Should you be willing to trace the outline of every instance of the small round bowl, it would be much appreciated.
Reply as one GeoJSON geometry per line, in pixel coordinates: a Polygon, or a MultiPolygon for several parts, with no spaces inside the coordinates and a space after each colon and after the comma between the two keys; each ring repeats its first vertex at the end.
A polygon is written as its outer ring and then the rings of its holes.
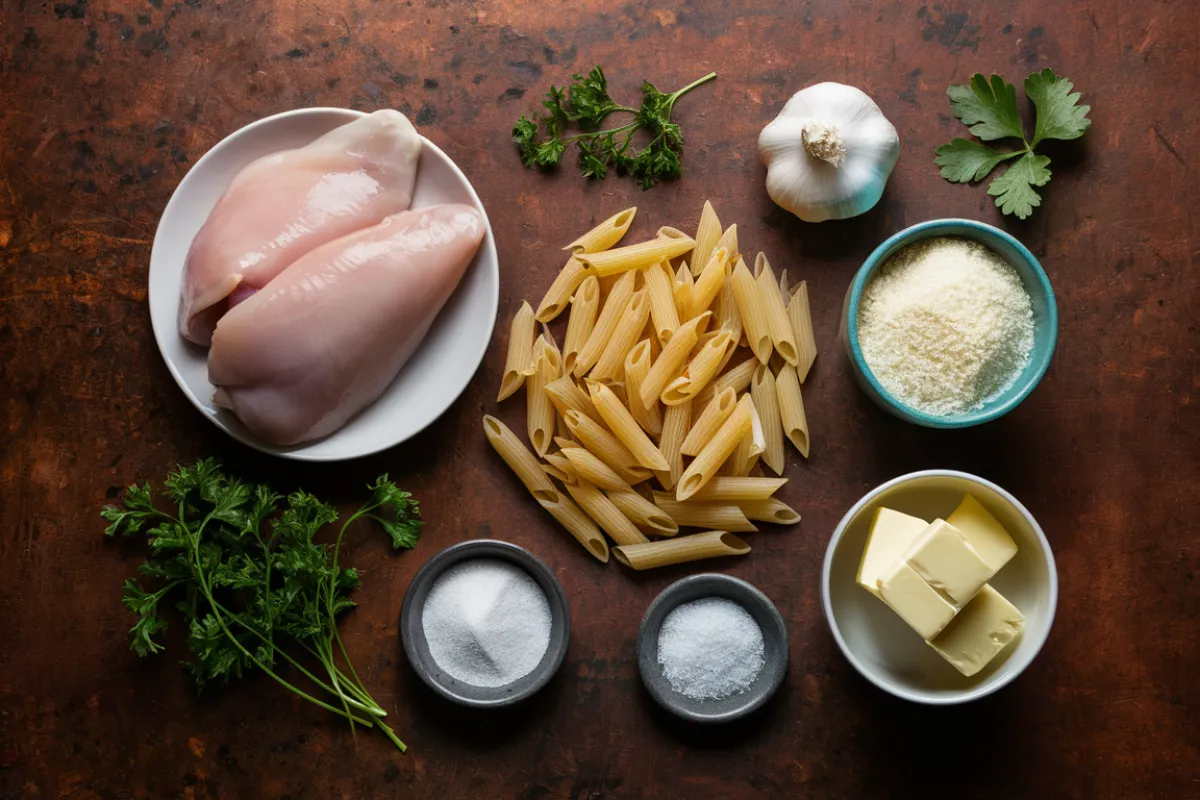
{"type": "Polygon", "coordinates": [[[639,671],[643,682],[650,694],[662,707],[686,720],[702,723],[729,722],[747,715],[764,705],[777,691],[786,673],[789,656],[788,634],[782,616],[767,596],[747,582],[724,574],[706,573],[686,577],[668,586],[649,606],[639,628],[637,649],[639,671]],[[699,701],[688,698],[674,690],[663,673],[657,657],[659,635],[666,616],[681,604],[708,597],[722,597],[738,603],[752,616],[762,631],[764,642],[764,664],[754,684],[745,692],[720,700],[699,701]]]}
{"type": "Polygon", "coordinates": [[[873,251],[856,274],[846,295],[839,334],[858,384],[875,403],[893,416],[924,427],[953,429],[974,426],[999,418],[1013,409],[1031,393],[1046,373],[1056,345],[1058,320],[1055,296],[1048,277],[1033,254],[1010,234],[985,223],[964,219],[942,219],[921,223],[902,230],[889,238],[873,251]],[[860,302],[866,286],[877,271],[893,255],[905,247],[926,238],[939,236],[961,237],[979,242],[998,254],[1015,269],[1030,296],[1033,314],[1034,340],[1030,360],[1024,369],[1006,390],[986,401],[981,408],[962,414],[940,416],[928,414],[907,405],[888,392],[880,383],[867,364],[859,343],[858,320],[860,302]]]}
{"type": "Polygon", "coordinates": [[[902,699],[933,705],[951,705],[979,699],[1007,685],[1029,666],[1049,636],[1057,605],[1058,583],[1054,557],[1045,535],[1028,510],[1009,493],[987,480],[963,472],[931,470],[902,475],[872,490],[848,511],[833,533],[824,558],[821,589],[824,612],[836,642],[850,663],[876,686],[902,699]],[[1018,546],[1017,554],[989,583],[1021,611],[1026,619],[1024,633],[974,677],[965,677],[947,662],[884,603],[856,584],[856,575],[874,513],[881,506],[928,520],[948,516],[967,492],[973,495],[1002,524],[1018,546]]]}
{"type": "Polygon", "coordinates": [[[378,399],[324,439],[291,446],[274,445],[252,434],[235,415],[211,402],[215,388],[208,379],[206,349],[185,341],[179,333],[177,323],[186,258],[193,239],[236,174],[257,158],[281,150],[301,147],[333,129],[365,116],[364,112],[337,108],[305,108],[269,116],[233,132],[216,144],[188,171],[166,206],[155,235],[149,267],[148,301],[155,339],[172,376],[192,404],[213,424],[249,447],[285,458],[308,461],[333,461],[366,456],[406,441],[437,419],[461,395],[481,362],[492,334],[498,307],[499,268],[494,236],[483,205],[466,176],[443,151],[424,136],[411,208],[455,202],[474,206],[484,217],[486,233],[473,261],[410,360],[378,399]]]}
{"type": "Polygon", "coordinates": [[[529,697],[546,685],[559,668],[564,658],[570,638],[570,611],[564,591],[552,571],[539,559],[527,550],[511,543],[495,540],[472,540],[450,546],[433,556],[415,575],[404,597],[400,620],[401,638],[406,655],[413,669],[428,686],[441,696],[461,705],[480,708],[493,708],[511,705],[529,697]],[[439,577],[449,568],[463,561],[477,558],[492,558],[506,560],[525,570],[538,584],[546,595],[551,613],[550,639],[546,652],[536,667],[528,674],[504,687],[480,687],[464,683],[444,673],[431,656],[422,623],[422,611],[430,590],[439,577]]]}

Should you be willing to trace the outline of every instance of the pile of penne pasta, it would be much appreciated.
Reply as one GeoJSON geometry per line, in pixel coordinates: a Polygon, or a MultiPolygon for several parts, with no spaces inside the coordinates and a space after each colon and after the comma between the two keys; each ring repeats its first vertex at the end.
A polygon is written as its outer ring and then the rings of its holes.
{"type": "Polygon", "coordinates": [[[816,355],[806,284],[789,287],[786,269],[778,280],[763,253],[757,254],[752,272],[739,252],[736,224],[723,229],[711,203],[705,203],[694,239],[672,227],[660,227],[654,239],[616,248],[634,220],[636,207],[614,215],[564,248],[572,254],[535,311],[525,301],[513,318],[498,402],[525,388],[529,448],[500,419],[484,416],[486,438],[537,501],[598,560],[609,560],[608,534],[618,560],[635,570],[750,551],[737,533],[756,530],[755,521],[794,525],[801,517],[773,495],[787,479],[765,476],[762,465],[781,476],[785,465],[785,438],[807,458],[810,439],[800,390],[816,355]],[[562,350],[546,326],[570,306],[562,350]],[[708,529],[679,537],[680,527],[708,529]]]}

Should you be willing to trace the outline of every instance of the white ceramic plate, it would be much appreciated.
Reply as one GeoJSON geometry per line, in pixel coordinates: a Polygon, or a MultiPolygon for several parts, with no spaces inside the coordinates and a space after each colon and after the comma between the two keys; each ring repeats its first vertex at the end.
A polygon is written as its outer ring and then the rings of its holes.
{"type": "Polygon", "coordinates": [[[822,575],[822,603],[835,640],[851,664],[871,682],[900,698],[933,706],[969,702],[995,692],[1015,679],[1033,661],[1048,637],[1056,611],[1058,586],[1054,556],[1043,532],[1030,513],[1012,495],[990,481],[963,472],[932,470],[904,475],[875,488],[850,509],[836,529],[826,551],[822,575]],[[968,491],[993,514],[1019,546],[1017,554],[989,583],[1021,611],[1026,619],[1024,633],[974,677],[966,678],[945,661],[880,600],[856,585],[857,570],[875,511],[880,505],[929,520],[947,517],[968,491]]]}
{"type": "Polygon", "coordinates": [[[288,447],[275,446],[251,434],[233,414],[212,404],[214,388],[207,378],[207,350],[184,340],[176,328],[185,260],[191,242],[235,174],[252,161],[271,152],[303,146],[331,130],[365,115],[360,111],[332,108],[308,108],[278,114],[251,124],[229,135],[202,157],[180,183],[164,211],[154,239],[149,275],[149,299],[153,332],[169,370],[188,398],[213,424],[253,448],[287,458],[311,461],[333,461],[365,456],[408,440],[438,418],[461,394],[481,362],[493,330],[497,314],[499,281],[498,260],[493,233],[480,199],[461,170],[435,145],[424,138],[412,204],[414,208],[452,202],[471,204],[484,216],[486,232],[476,257],[419,348],[382,396],[338,431],[319,441],[288,447]]]}

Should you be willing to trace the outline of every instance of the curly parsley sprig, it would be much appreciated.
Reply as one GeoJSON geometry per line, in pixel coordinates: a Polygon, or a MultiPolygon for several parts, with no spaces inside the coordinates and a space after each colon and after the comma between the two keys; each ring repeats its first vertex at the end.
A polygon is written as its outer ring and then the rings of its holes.
{"type": "Polygon", "coordinates": [[[1036,108],[1035,132],[1032,140],[1026,137],[1017,105],[1014,86],[995,73],[988,79],[976,73],[968,85],[951,85],[947,91],[952,112],[979,140],[990,141],[1007,138],[1020,139],[1022,148],[1009,151],[1000,151],[971,140],[960,138],[937,148],[935,162],[945,180],[963,183],[982,181],[997,165],[1014,158],[1019,159],[991,183],[987,190],[1003,213],[1025,219],[1041,204],[1041,197],[1035,189],[1051,181],[1050,158],[1033,152],[1037,145],[1047,139],[1072,140],[1081,137],[1092,123],[1086,118],[1091,106],[1078,105],[1080,93],[1072,93],[1073,84],[1047,68],[1026,77],[1024,89],[1036,108]]]}
{"type": "Polygon", "coordinates": [[[524,166],[550,169],[558,165],[567,147],[572,144],[576,146],[580,171],[584,177],[600,180],[606,178],[610,170],[631,177],[644,189],[650,189],[660,181],[678,178],[681,173],[680,156],[683,140],[679,125],[670,120],[674,104],[683,95],[715,77],[715,71],[670,94],[664,94],[648,81],[642,81],[642,104],[636,108],[616,103],[608,93],[607,80],[598,65],[585,76],[576,74],[567,90],[552,85],[542,104],[549,112],[542,118],[522,116],[513,128],[512,135],[524,166]],[[606,118],[613,113],[633,114],[632,122],[608,129],[600,129],[606,118]],[[640,149],[633,144],[633,137],[641,129],[649,136],[649,143],[640,149]],[[580,132],[574,135],[565,135],[573,124],[580,132]]]}
{"type": "Polygon", "coordinates": [[[406,746],[383,720],[387,712],[373,699],[353,668],[337,627],[337,616],[356,604],[346,595],[360,584],[358,571],[339,566],[340,545],[348,527],[358,519],[375,519],[390,536],[394,549],[414,547],[422,524],[417,502],[382,475],[369,487],[370,499],[342,524],[332,548],[313,539],[320,530],[338,519],[337,509],[300,490],[287,496],[285,509],[276,517],[281,497],[265,486],[246,484],[225,474],[215,460],[205,459],[190,467],[178,467],[164,482],[171,510],[156,507],[150,483],[129,486],[120,506],[105,505],[106,536],[144,537],[149,553],[137,572],[152,583],[150,590],[134,579],[125,580],[123,602],[137,620],[130,631],[131,649],[143,657],[165,650],[159,637],[168,625],[159,608],[172,605],[183,614],[191,658],[182,663],[198,691],[212,684],[222,685],[257,669],[303,699],[345,718],[353,727],[377,728],[402,752],[406,746]],[[297,686],[295,677],[285,675],[283,661],[311,685],[297,686]],[[311,670],[294,656],[306,652],[316,661],[311,670]]]}

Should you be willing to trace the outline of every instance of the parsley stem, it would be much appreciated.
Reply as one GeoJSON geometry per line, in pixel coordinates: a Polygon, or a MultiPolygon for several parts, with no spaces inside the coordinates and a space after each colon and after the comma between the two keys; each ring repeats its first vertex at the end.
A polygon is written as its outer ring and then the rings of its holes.
{"type": "Polygon", "coordinates": [[[635,121],[616,128],[582,133],[561,140],[564,145],[569,144],[581,139],[589,138],[593,138],[609,134],[614,134],[637,128],[641,124],[635,121]]]}
{"type": "MultiPolygon", "coordinates": [[[[285,651],[277,648],[258,630],[241,619],[240,615],[232,611],[219,602],[214,602],[215,607],[219,609],[231,620],[271,647],[273,652],[281,656],[290,664],[306,677],[322,689],[335,696],[339,694],[337,690],[323,681],[307,669],[285,651]]],[[[371,701],[369,705],[358,700],[350,699],[350,702],[361,710],[374,716],[384,716],[386,712],[371,701]]],[[[305,642],[300,642],[305,649],[316,658],[320,659],[320,655],[305,642]]]]}
{"type": "Polygon", "coordinates": [[[714,71],[700,78],[677,91],[671,95],[668,104],[669,109],[678,98],[701,85],[717,77],[717,73],[714,71]]]}

